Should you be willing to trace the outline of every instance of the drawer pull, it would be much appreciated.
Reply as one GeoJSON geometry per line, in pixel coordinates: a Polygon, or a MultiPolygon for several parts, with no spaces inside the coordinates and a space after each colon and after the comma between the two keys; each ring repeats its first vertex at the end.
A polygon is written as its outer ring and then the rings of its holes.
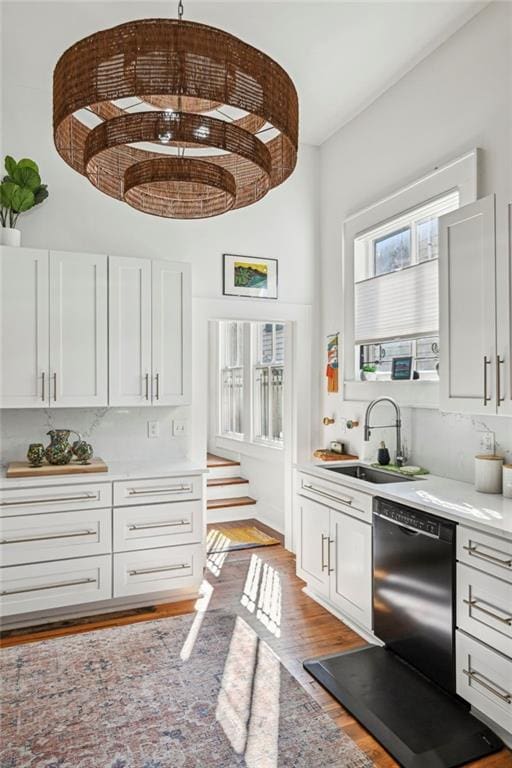
{"type": "Polygon", "coordinates": [[[98,500],[99,496],[98,493],[85,493],[85,494],[65,496],[34,499],[29,499],[13,501],[1,501],[0,506],[22,506],[35,504],[56,503],[72,501],[91,500],[98,500]]]}
{"type": "Polygon", "coordinates": [[[192,486],[183,484],[178,486],[171,486],[163,488],[148,489],[138,490],[131,487],[128,492],[130,496],[138,495],[142,496],[147,495],[158,495],[174,493],[188,492],[188,493],[192,492],[192,486]]]}
{"type": "Polygon", "coordinates": [[[141,569],[129,570],[128,573],[131,576],[149,574],[170,571],[174,571],[186,569],[190,567],[188,564],[179,564],[170,566],[151,568],[145,569],[141,569]]]}
{"type": "Polygon", "coordinates": [[[1,590],[0,595],[5,596],[24,593],[53,589],[61,587],[75,586],[97,582],[97,578],[84,578],[70,581],[58,582],[46,585],[27,588],[1,590]]]}
{"type": "Polygon", "coordinates": [[[496,689],[500,687],[491,680],[476,670],[471,668],[470,664],[468,664],[469,670],[463,669],[462,671],[468,678],[470,686],[472,682],[474,682],[481,686],[497,697],[501,700],[508,704],[512,704],[512,694],[508,693],[505,689],[501,689],[504,693],[496,689]]]}
{"type": "Polygon", "coordinates": [[[509,626],[512,626],[512,616],[504,618],[491,611],[488,610],[477,604],[481,601],[475,598],[472,599],[463,599],[463,602],[470,607],[470,612],[472,608],[473,609],[477,610],[498,621],[509,626]]]}
{"type": "Polygon", "coordinates": [[[95,535],[98,531],[90,529],[91,530],[75,531],[73,532],[50,534],[42,536],[30,536],[19,538],[1,539],[0,544],[15,544],[49,540],[53,540],[84,536],[88,536],[95,535]]]}
{"type": "Polygon", "coordinates": [[[163,528],[168,527],[179,527],[184,526],[189,524],[189,521],[185,520],[178,520],[180,521],[164,522],[157,523],[137,524],[129,525],[127,530],[132,531],[163,528]]]}
{"type": "Polygon", "coordinates": [[[512,568],[512,558],[505,560],[478,551],[478,545],[464,545],[463,549],[467,551],[469,555],[504,567],[512,568]]]}
{"type": "Polygon", "coordinates": [[[316,487],[311,484],[303,483],[302,488],[308,490],[332,500],[345,503],[351,505],[354,498],[350,497],[341,495],[332,495],[328,493],[323,490],[316,487]]]}

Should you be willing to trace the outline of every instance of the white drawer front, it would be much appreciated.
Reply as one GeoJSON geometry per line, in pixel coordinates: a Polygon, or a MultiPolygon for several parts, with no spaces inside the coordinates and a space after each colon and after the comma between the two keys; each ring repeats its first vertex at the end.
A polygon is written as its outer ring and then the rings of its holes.
{"type": "Polygon", "coordinates": [[[196,544],[134,552],[114,554],[114,597],[128,596],[187,587],[201,580],[204,566],[204,550],[202,545],[196,544]]]}
{"type": "Polygon", "coordinates": [[[4,566],[109,553],[111,549],[111,509],[106,509],[66,512],[44,513],[36,515],[5,517],[0,519],[0,564],[4,566]]]}
{"type": "Polygon", "coordinates": [[[304,474],[298,474],[298,493],[336,510],[349,513],[370,523],[372,519],[372,496],[358,491],[348,486],[343,486],[312,476],[304,474]]]}
{"type": "Polygon", "coordinates": [[[112,597],[111,555],[99,556],[31,565],[12,566],[1,570],[0,603],[2,614],[8,616],[27,612],[44,610],[108,599],[112,597]]]}
{"type": "Polygon", "coordinates": [[[0,491],[0,514],[5,515],[24,515],[78,509],[86,509],[110,507],[112,503],[112,489],[110,483],[92,483],[90,484],[77,485],[71,484],[46,487],[6,490],[0,491]]]}
{"type": "Polygon", "coordinates": [[[119,552],[200,542],[202,537],[202,500],[118,508],[114,509],[114,551],[119,552]]]}
{"type": "Polygon", "coordinates": [[[512,733],[512,660],[505,657],[493,651],[485,646],[457,631],[456,635],[457,671],[457,693],[484,714],[508,731],[512,733]]]}
{"type": "Polygon", "coordinates": [[[457,537],[457,556],[458,560],[500,578],[512,582],[512,540],[502,539],[462,526],[458,526],[457,537]]]}
{"type": "Polygon", "coordinates": [[[148,480],[119,481],[114,483],[114,505],[119,506],[149,504],[153,503],[200,499],[202,495],[202,476],[191,476],[189,477],[166,477],[148,480]]]}
{"type": "Polygon", "coordinates": [[[457,626],[482,641],[512,658],[512,584],[500,580],[458,562],[457,567],[457,626]]]}

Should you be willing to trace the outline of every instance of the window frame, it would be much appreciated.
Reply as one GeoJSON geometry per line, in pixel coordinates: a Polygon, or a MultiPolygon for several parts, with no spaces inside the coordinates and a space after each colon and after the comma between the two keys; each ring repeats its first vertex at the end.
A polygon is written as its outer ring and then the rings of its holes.
{"type": "Polygon", "coordinates": [[[405,214],[454,191],[459,191],[459,207],[475,201],[478,196],[478,149],[473,149],[465,154],[435,169],[377,202],[350,216],[343,222],[342,249],[343,293],[343,355],[342,362],[343,400],[365,400],[382,395],[398,397],[402,403],[412,407],[439,407],[439,382],[426,380],[410,381],[360,381],[356,379],[355,362],[355,324],[354,311],[355,295],[354,278],[355,274],[354,253],[355,241],[405,214]]]}

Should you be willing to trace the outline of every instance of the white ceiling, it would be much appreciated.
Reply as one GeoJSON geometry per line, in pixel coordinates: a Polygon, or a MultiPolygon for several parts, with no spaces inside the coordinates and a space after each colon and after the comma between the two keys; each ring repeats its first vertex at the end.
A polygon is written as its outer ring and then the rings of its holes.
{"type": "MultiPolygon", "coordinates": [[[[300,107],[300,140],[305,143],[320,144],[363,109],[484,7],[489,0],[446,0],[365,2],[361,0],[321,2],[238,0],[227,2],[184,0],[186,18],[226,29],[271,55],[290,73],[297,87],[300,107]]],[[[62,51],[78,39],[100,29],[131,19],[158,16],[171,17],[176,15],[177,1],[159,2],[140,0],[136,2],[111,2],[67,0],[57,3],[27,3],[17,0],[14,4],[7,2],[4,7],[16,8],[16,17],[6,12],[5,20],[22,19],[23,10],[34,9],[33,19],[43,14],[48,28],[37,46],[41,59],[40,76],[46,88],[51,88],[51,69],[62,51]]],[[[21,29],[4,29],[9,35],[23,36],[25,25],[23,20],[21,29]]],[[[39,75],[31,66],[31,87],[36,87],[39,75]]]]}

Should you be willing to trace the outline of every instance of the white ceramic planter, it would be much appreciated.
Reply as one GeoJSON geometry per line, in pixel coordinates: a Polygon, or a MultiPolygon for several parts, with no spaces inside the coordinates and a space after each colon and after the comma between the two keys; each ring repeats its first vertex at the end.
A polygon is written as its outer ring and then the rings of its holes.
{"type": "Polygon", "coordinates": [[[5,227],[0,227],[0,244],[4,245],[9,246],[19,247],[21,243],[21,231],[17,229],[13,228],[5,227]]]}

